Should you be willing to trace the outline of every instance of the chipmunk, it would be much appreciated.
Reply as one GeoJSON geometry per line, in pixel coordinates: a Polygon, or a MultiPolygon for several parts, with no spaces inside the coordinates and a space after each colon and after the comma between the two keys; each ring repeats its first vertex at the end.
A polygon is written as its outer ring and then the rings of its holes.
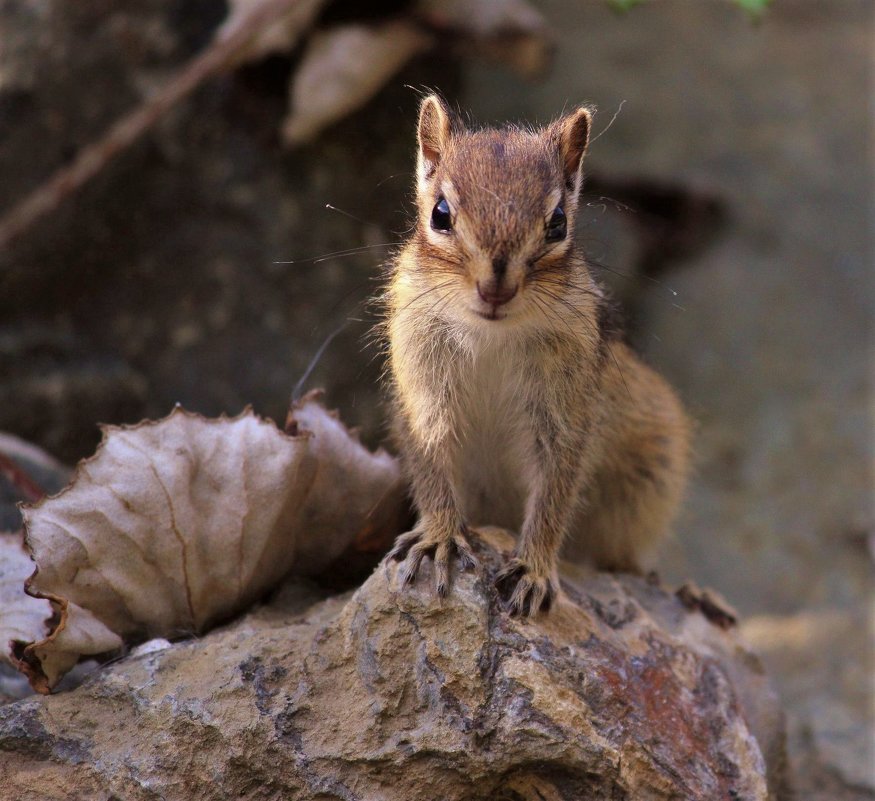
{"type": "Polygon", "coordinates": [[[467,570],[477,564],[468,539],[469,525],[494,524],[521,532],[515,552],[495,582],[510,614],[526,616],[549,610],[559,588],[557,567],[560,548],[569,534],[571,557],[586,557],[601,569],[638,571],[640,553],[662,537],[678,506],[687,473],[690,423],[667,383],[633,354],[616,326],[612,302],[592,276],[572,239],[592,114],[583,106],[544,128],[466,129],[439,96],[424,98],[419,114],[416,186],[418,213],[414,232],[395,258],[385,299],[388,365],[394,405],[393,428],[420,517],[413,530],[399,537],[388,557],[398,561],[401,584],[413,583],[425,557],[432,558],[437,595],[448,595],[450,563],[455,556],[467,570]]]}

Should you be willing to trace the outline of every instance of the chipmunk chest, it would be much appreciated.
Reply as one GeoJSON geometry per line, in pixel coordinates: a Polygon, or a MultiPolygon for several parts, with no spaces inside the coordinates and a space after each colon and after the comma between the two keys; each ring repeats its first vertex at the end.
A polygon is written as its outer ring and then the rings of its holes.
{"type": "Polygon", "coordinates": [[[472,436],[478,439],[494,433],[516,431],[526,427],[526,399],[532,395],[525,383],[531,379],[531,371],[526,371],[525,367],[512,351],[505,353],[489,351],[472,364],[464,395],[465,414],[469,422],[472,436]]]}
{"type": "Polygon", "coordinates": [[[527,458],[533,451],[533,435],[531,421],[525,405],[530,394],[525,381],[531,378],[531,371],[526,372],[512,354],[505,354],[501,359],[482,361],[476,365],[466,384],[461,412],[459,465],[457,474],[461,480],[458,490],[465,515],[472,524],[491,523],[516,529],[520,524],[528,479],[527,458]]]}
{"type": "Polygon", "coordinates": [[[531,380],[531,372],[511,353],[494,354],[495,358],[482,359],[474,367],[464,395],[464,431],[462,440],[466,447],[468,464],[480,465],[484,472],[490,472],[480,464],[486,462],[495,469],[514,470],[520,452],[525,450],[532,437],[530,415],[526,408],[531,392],[526,382],[531,380]]]}

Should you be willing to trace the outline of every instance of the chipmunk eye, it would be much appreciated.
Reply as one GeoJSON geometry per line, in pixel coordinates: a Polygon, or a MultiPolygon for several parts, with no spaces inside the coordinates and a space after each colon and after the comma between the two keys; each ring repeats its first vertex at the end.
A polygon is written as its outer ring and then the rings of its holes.
{"type": "Polygon", "coordinates": [[[545,237],[547,242],[556,242],[565,239],[567,231],[567,221],[565,213],[561,206],[557,206],[546,226],[546,233],[545,237]]]}
{"type": "Polygon", "coordinates": [[[449,206],[445,198],[441,196],[433,209],[431,219],[431,225],[434,230],[448,232],[452,230],[452,224],[449,206]]]}

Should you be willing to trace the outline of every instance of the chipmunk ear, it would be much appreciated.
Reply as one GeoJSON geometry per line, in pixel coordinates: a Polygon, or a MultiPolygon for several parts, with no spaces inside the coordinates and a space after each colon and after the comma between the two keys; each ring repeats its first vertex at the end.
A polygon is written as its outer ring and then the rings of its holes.
{"type": "Polygon", "coordinates": [[[553,135],[557,141],[560,153],[566,184],[570,190],[577,186],[580,178],[582,161],[588,145],[592,116],[591,110],[585,107],[580,107],[573,112],[561,118],[551,126],[553,135]]]}
{"type": "Polygon", "coordinates": [[[437,95],[429,95],[421,103],[418,125],[418,175],[420,180],[427,180],[431,178],[444,153],[453,128],[453,117],[452,113],[443,100],[437,95]]]}

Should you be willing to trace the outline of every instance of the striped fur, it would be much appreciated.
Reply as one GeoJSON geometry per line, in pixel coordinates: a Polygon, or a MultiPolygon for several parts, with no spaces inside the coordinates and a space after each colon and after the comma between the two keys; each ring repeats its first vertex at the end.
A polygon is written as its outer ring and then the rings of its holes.
{"type": "Polygon", "coordinates": [[[564,540],[567,553],[607,569],[638,570],[640,554],[663,536],[678,506],[687,471],[690,424],[669,386],[630,351],[619,333],[609,300],[574,247],[573,229],[591,114],[582,107],[544,129],[465,130],[438,97],[425,98],[420,114],[417,177],[418,216],[414,234],[396,257],[386,295],[385,333],[394,408],[394,434],[410,479],[420,519],[413,531],[400,537],[392,553],[404,582],[413,582],[425,557],[433,559],[437,593],[447,594],[453,557],[469,568],[475,563],[467,538],[467,525],[496,524],[520,531],[516,552],[497,581],[511,613],[526,615],[549,609],[558,589],[557,560],[564,540]],[[557,205],[567,218],[567,237],[549,243],[544,233],[557,205]],[[450,204],[452,231],[432,230],[431,211],[442,197],[450,204]]]}

